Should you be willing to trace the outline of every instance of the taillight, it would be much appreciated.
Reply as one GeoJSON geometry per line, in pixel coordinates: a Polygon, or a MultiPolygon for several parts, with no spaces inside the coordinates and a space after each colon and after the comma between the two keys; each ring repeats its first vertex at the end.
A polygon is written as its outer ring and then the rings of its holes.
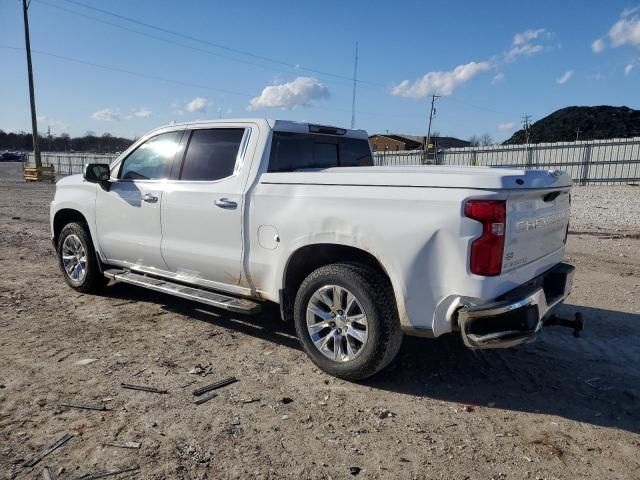
{"type": "Polygon", "coordinates": [[[483,235],[471,242],[470,269],[472,273],[485,276],[495,276],[501,273],[504,248],[506,217],[506,203],[502,200],[471,200],[466,203],[464,212],[466,217],[473,219],[483,224],[483,235]]]}

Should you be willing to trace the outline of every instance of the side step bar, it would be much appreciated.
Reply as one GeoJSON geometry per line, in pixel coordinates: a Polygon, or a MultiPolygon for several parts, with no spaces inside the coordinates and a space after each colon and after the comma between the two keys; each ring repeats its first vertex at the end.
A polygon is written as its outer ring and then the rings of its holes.
{"type": "Polygon", "coordinates": [[[257,302],[251,300],[238,298],[219,293],[215,293],[210,291],[191,287],[135,273],[127,270],[115,269],[110,269],[103,272],[104,276],[108,278],[119,282],[128,283],[171,295],[209,305],[233,312],[247,314],[254,314],[261,311],[261,305],[257,302]]]}

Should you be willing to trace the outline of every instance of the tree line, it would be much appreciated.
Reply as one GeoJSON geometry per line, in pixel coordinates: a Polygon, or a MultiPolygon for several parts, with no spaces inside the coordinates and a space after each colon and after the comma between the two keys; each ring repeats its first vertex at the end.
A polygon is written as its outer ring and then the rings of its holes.
{"type": "MultiPolygon", "coordinates": [[[[42,151],[63,152],[113,153],[123,151],[131,145],[135,140],[113,136],[107,132],[99,136],[94,133],[89,131],[83,137],[72,137],[65,133],[58,136],[39,136],[39,145],[42,151]]],[[[0,150],[21,151],[33,151],[33,138],[31,134],[26,132],[11,133],[0,130],[0,150]]]]}

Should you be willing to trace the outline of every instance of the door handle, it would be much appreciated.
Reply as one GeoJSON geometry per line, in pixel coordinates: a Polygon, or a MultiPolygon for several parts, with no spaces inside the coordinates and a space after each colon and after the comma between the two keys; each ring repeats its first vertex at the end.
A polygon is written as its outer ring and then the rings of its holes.
{"type": "Polygon", "coordinates": [[[221,208],[226,209],[236,209],[237,207],[237,203],[233,201],[226,198],[220,198],[215,201],[215,205],[221,208]]]}
{"type": "Polygon", "coordinates": [[[157,203],[158,199],[158,197],[157,196],[150,193],[148,193],[143,196],[143,201],[150,203],[157,203]]]}

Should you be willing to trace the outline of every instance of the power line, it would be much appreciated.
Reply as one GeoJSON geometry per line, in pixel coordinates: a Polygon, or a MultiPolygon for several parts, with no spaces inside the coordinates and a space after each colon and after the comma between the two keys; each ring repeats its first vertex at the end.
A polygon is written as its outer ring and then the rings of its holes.
{"type": "MultiPolygon", "coordinates": [[[[88,61],[56,54],[54,53],[37,50],[32,50],[32,53],[53,58],[60,60],[89,66],[119,73],[124,73],[130,75],[164,82],[177,85],[203,89],[246,98],[254,98],[255,94],[244,93],[196,83],[183,81],[131,70],[99,64],[88,61]]],[[[349,110],[324,106],[313,104],[313,108],[324,110],[343,112],[349,112],[349,110]]],[[[377,112],[358,111],[363,115],[379,117],[383,115],[400,117],[405,118],[405,115],[389,115],[377,112]]],[[[2,48],[18,52],[24,52],[23,48],[5,45],[0,45],[0,48],[2,48]]]]}
{"type": "MultiPolygon", "coordinates": [[[[219,88],[209,86],[200,84],[171,79],[150,74],[109,66],[99,64],[92,62],[64,56],[48,52],[36,50],[32,50],[32,52],[37,54],[51,57],[66,61],[90,66],[98,68],[141,77],[179,85],[211,90],[227,94],[251,98],[255,95],[247,94],[219,88]]],[[[18,51],[22,51],[23,49],[16,47],[0,45],[0,48],[3,48],[18,51]]]]}
{"type": "MultiPolygon", "coordinates": [[[[248,60],[233,57],[176,41],[165,38],[146,32],[128,27],[123,25],[82,13],[57,5],[48,2],[44,0],[35,0],[40,4],[67,12],[68,13],[100,23],[139,35],[150,38],[169,44],[178,46],[183,48],[239,63],[253,66],[277,72],[285,72],[282,68],[273,67],[248,60]]],[[[336,79],[331,81],[345,85],[345,83],[336,79]]]]}
{"type": "Polygon", "coordinates": [[[500,115],[515,115],[515,112],[506,112],[475,104],[458,98],[454,98],[450,96],[444,97],[445,100],[451,101],[455,103],[458,103],[462,105],[466,105],[476,109],[491,112],[500,115]]]}
{"type": "MultiPolygon", "coordinates": [[[[222,49],[227,51],[257,59],[285,66],[297,70],[303,70],[319,74],[351,81],[352,79],[346,76],[294,64],[277,59],[230,47],[203,39],[154,25],[126,16],[82,3],[75,0],[63,0],[63,1],[107,15],[165,33],[196,42],[222,49]]],[[[359,83],[367,84],[377,86],[384,86],[381,84],[362,80],[358,80],[359,83]]]]}

